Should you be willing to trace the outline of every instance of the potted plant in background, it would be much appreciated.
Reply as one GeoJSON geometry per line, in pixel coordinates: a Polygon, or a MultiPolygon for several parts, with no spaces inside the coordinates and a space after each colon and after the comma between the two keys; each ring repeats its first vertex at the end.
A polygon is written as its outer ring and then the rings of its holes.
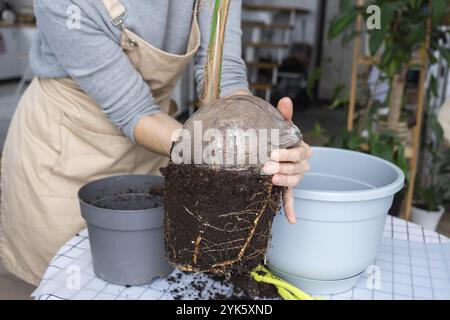
{"type": "MultiPolygon", "coordinates": [[[[367,34],[367,55],[364,59],[369,61],[379,69],[381,74],[375,86],[381,81],[388,84],[389,92],[385,101],[379,101],[379,97],[374,97],[374,90],[366,90],[369,94],[364,94],[358,102],[359,109],[356,113],[358,123],[352,132],[342,132],[330,139],[330,146],[338,147],[366,152],[378,156],[395,163],[406,173],[409,169],[405,153],[407,149],[405,129],[408,115],[405,109],[405,90],[408,74],[412,70],[417,69],[419,62],[417,58],[418,51],[425,42],[428,28],[430,36],[428,55],[429,65],[437,64],[436,52],[443,59],[450,63],[450,53],[446,45],[446,32],[441,28],[444,18],[449,12],[448,0],[414,0],[410,1],[400,0],[366,0],[363,5],[358,4],[351,0],[341,0],[339,14],[331,21],[328,31],[328,36],[330,40],[341,36],[344,43],[363,33],[367,34]],[[377,5],[381,11],[380,29],[366,30],[356,32],[354,23],[358,15],[369,18],[367,11],[368,5],[377,5]],[[385,117],[379,117],[379,111],[384,108],[388,110],[385,117]]],[[[398,215],[403,197],[400,192],[396,197],[391,214],[398,215]]],[[[364,86],[368,87],[367,80],[364,86]]],[[[411,126],[416,124],[412,121],[411,126]]]]}
{"type": "Polygon", "coordinates": [[[411,218],[413,222],[418,224],[429,230],[436,230],[440,220],[445,210],[444,205],[450,202],[450,149],[445,150],[442,145],[443,137],[443,131],[435,116],[430,116],[427,122],[429,130],[429,136],[424,145],[427,151],[426,156],[422,157],[422,171],[416,185],[415,200],[413,205],[411,218]]]}
{"type": "MultiPolygon", "coordinates": [[[[444,206],[440,203],[443,203],[443,198],[440,192],[448,192],[450,187],[438,182],[436,184],[428,187],[417,187],[416,195],[418,200],[414,202],[412,209],[411,218],[412,222],[420,225],[426,229],[430,230],[435,231],[445,211],[444,206]]],[[[450,183],[448,180],[447,183],[450,183]]]]}
{"type": "Polygon", "coordinates": [[[377,65],[383,76],[384,80],[388,81],[390,89],[387,102],[389,109],[387,117],[380,127],[393,131],[399,130],[402,136],[405,126],[402,122],[402,111],[406,81],[409,69],[417,67],[420,62],[416,59],[418,51],[426,39],[428,24],[431,20],[431,38],[428,56],[431,65],[436,63],[435,52],[440,52],[443,58],[450,62],[450,53],[440,40],[445,38],[445,32],[439,28],[445,16],[449,11],[448,0],[414,0],[410,1],[400,0],[379,0],[365,1],[365,5],[361,6],[355,4],[350,0],[342,0],[339,15],[334,18],[329,27],[328,35],[331,40],[342,34],[345,41],[360,35],[353,28],[356,17],[362,15],[368,18],[366,8],[370,5],[377,5],[381,11],[380,15],[381,21],[379,29],[365,30],[368,35],[368,44],[369,58],[377,65]],[[432,17],[430,21],[430,8],[432,17]]]}

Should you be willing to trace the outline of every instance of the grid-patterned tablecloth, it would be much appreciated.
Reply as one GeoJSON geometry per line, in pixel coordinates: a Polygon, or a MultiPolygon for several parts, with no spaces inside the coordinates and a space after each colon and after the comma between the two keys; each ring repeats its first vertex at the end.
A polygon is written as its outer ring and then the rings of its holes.
{"type": "MultiPolygon", "coordinates": [[[[385,227],[383,237],[376,260],[372,269],[362,276],[357,286],[353,289],[343,293],[322,297],[326,299],[356,299],[360,300],[373,299],[450,299],[450,240],[442,235],[424,229],[418,225],[388,216],[385,227]]],[[[156,279],[148,285],[127,287],[108,283],[95,276],[92,265],[87,230],[83,230],[80,234],[68,241],[59,251],[50,264],[40,285],[32,295],[37,299],[47,300],[54,299],[170,299],[178,298],[189,299],[207,299],[213,297],[230,295],[233,291],[231,285],[216,281],[203,274],[187,274],[175,269],[169,279],[156,279]],[[193,283],[202,283],[202,290],[197,286],[194,290],[193,283]]]]}

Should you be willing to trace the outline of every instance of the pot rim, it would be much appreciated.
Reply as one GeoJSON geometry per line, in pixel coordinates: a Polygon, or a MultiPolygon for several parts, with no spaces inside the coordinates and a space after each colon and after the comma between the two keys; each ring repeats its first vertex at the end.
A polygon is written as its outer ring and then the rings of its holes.
{"type": "MultiPolygon", "coordinates": [[[[118,214],[124,214],[122,213],[131,214],[151,214],[158,213],[157,211],[164,208],[164,204],[158,207],[154,208],[134,210],[118,210],[98,207],[84,200],[81,194],[85,190],[93,185],[93,184],[108,180],[114,179],[138,177],[142,178],[151,177],[161,178],[161,182],[164,182],[164,179],[162,177],[150,175],[142,174],[130,174],[128,175],[120,175],[110,176],[99,179],[94,180],[82,186],[77,193],[77,196],[80,203],[87,207],[100,211],[99,213],[118,214]]],[[[158,196],[162,198],[164,197],[158,196]]]]}
{"type": "Polygon", "coordinates": [[[445,211],[445,207],[443,205],[439,205],[439,210],[437,211],[429,211],[418,207],[413,204],[413,208],[416,212],[425,214],[430,215],[436,215],[443,214],[445,211]]]}
{"type": "Polygon", "coordinates": [[[111,180],[111,193],[114,194],[114,187],[118,186],[126,188],[131,182],[131,185],[142,182],[151,186],[164,183],[164,178],[150,175],[120,175],[107,177],[90,182],[85,185],[79,190],[78,195],[80,206],[81,215],[89,226],[93,226],[107,230],[120,231],[138,231],[156,229],[163,227],[164,210],[164,205],[156,208],[143,209],[139,210],[118,210],[101,208],[86,202],[90,199],[94,199],[96,195],[103,195],[107,196],[110,192],[104,192],[111,180]]]}
{"type": "Polygon", "coordinates": [[[102,212],[100,213],[117,214],[123,214],[121,213],[131,214],[135,213],[136,214],[148,214],[157,213],[151,211],[156,211],[162,209],[164,209],[164,205],[163,205],[159,207],[146,209],[132,210],[119,210],[103,208],[92,205],[84,201],[80,198],[79,197],[80,204],[81,202],[84,206],[97,210],[102,212]]]}
{"type": "MultiPolygon", "coordinates": [[[[294,188],[294,197],[301,199],[335,202],[352,202],[374,200],[392,196],[403,188],[405,177],[403,171],[397,166],[390,162],[378,157],[360,152],[336,148],[320,147],[312,147],[313,151],[316,150],[329,150],[342,153],[357,153],[358,156],[381,162],[396,172],[397,178],[389,184],[382,187],[368,189],[364,190],[346,191],[303,190],[294,188]]],[[[314,174],[313,173],[306,173],[305,176],[309,174],[314,174]]]]}

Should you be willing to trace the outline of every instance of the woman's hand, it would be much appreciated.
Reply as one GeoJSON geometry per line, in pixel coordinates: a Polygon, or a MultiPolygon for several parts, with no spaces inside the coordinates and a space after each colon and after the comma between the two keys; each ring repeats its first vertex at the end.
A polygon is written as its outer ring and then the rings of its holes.
{"type": "MultiPolygon", "coordinates": [[[[284,209],[289,223],[294,224],[296,221],[296,216],[294,206],[293,187],[295,187],[303,177],[304,173],[310,170],[310,167],[308,161],[312,154],[312,149],[306,143],[302,142],[300,146],[290,149],[283,149],[273,150],[270,157],[271,159],[264,165],[263,170],[266,174],[273,175],[272,182],[274,185],[286,187],[283,194],[284,209]]],[[[279,101],[277,108],[286,120],[291,120],[293,113],[293,104],[291,98],[284,98],[279,101]]]]}

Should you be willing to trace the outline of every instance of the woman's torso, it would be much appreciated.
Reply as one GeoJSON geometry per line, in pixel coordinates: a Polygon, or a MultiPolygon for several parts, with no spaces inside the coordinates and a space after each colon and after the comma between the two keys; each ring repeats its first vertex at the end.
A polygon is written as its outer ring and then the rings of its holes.
{"type": "MultiPolygon", "coordinates": [[[[126,24],[129,29],[154,46],[167,52],[175,54],[185,54],[192,23],[192,12],[195,0],[120,0],[127,10],[126,24]]],[[[104,44],[104,35],[111,39],[113,43],[120,43],[121,28],[113,26],[102,1],[98,0],[93,1],[83,0],[35,0],[35,5],[48,6],[51,15],[60,20],[60,30],[62,38],[66,32],[76,32],[80,42],[84,38],[89,40],[86,50],[95,50],[96,45],[104,44]],[[98,33],[98,44],[92,34],[92,28],[93,24],[98,33]],[[77,20],[77,10],[81,11],[81,20],[77,20]],[[90,24],[88,28],[83,33],[83,24],[90,24]]],[[[44,77],[65,77],[67,73],[54,54],[50,45],[39,31],[32,47],[30,57],[32,67],[37,76],[44,77]]],[[[38,21],[39,28],[46,28],[46,21],[38,21]]]]}

